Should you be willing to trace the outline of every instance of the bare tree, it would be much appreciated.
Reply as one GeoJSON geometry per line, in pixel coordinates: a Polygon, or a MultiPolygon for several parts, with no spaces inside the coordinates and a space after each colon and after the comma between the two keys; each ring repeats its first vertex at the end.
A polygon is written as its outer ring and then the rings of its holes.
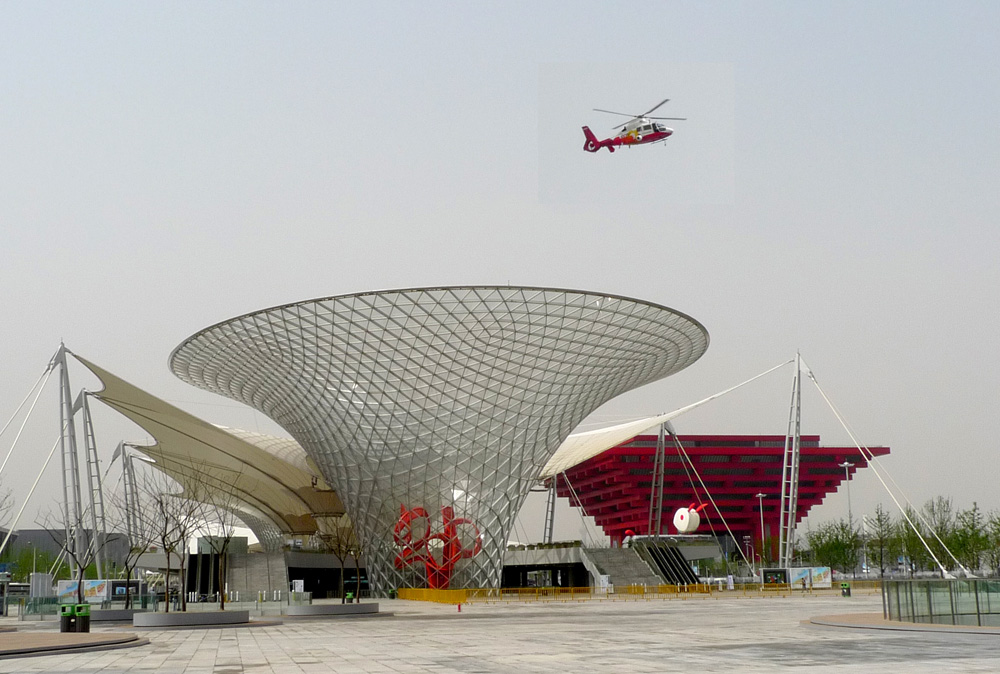
{"type": "MultiPolygon", "coordinates": [[[[358,547],[352,523],[346,514],[335,518],[324,518],[322,529],[318,535],[318,539],[323,550],[337,557],[339,565],[339,593],[342,603],[346,602],[344,573],[346,557],[356,552],[358,547]]],[[[355,554],[355,567],[358,571],[358,555],[355,554]]],[[[360,573],[358,579],[358,589],[360,592],[360,573]]]]}
{"type": "MultiPolygon", "coordinates": [[[[150,520],[154,534],[154,540],[161,546],[166,558],[165,592],[166,606],[165,611],[169,612],[171,563],[171,556],[177,554],[180,560],[179,571],[182,584],[186,565],[187,546],[193,533],[200,526],[201,504],[196,500],[199,495],[186,488],[183,495],[173,491],[175,482],[160,473],[159,477],[146,476],[142,490],[150,501],[150,520]]],[[[186,611],[186,605],[184,588],[180,588],[181,609],[186,611]]]]}
{"type": "Polygon", "coordinates": [[[229,548],[241,522],[236,514],[243,503],[243,499],[236,486],[239,482],[240,473],[228,478],[225,482],[211,477],[204,472],[190,477],[187,485],[191,498],[195,498],[199,501],[198,516],[201,531],[205,534],[202,538],[219,560],[217,573],[219,604],[220,610],[225,610],[226,594],[226,580],[228,568],[229,548]]]}
{"type": "Polygon", "coordinates": [[[132,581],[135,570],[144,554],[158,541],[159,531],[158,521],[161,512],[156,502],[156,496],[168,488],[166,479],[144,476],[143,480],[127,499],[124,490],[114,492],[109,499],[109,508],[106,516],[110,531],[126,536],[128,544],[122,563],[126,583],[125,590],[125,609],[132,608],[132,581]]]}
{"type": "Polygon", "coordinates": [[[2,485],[2,481],[0,481],[0,527],[4,530],[9,530],[8,523],[10,512],[14,504],[11,489],[5,489],[2,485]]]}
{"type": "Polygon", "coordinates": [[[80,522],[72,522],[67,526],[63,512],[60,507],[55,515],[51,510],[44,514],[37,523],[44,529],[55,543],[61,547],[62,553],[76,567],[77,577],[77,603],[84,603],[84,583],[87,567],[95,563],[99,554],[108,541],[108,537],[98,535],[97,532],[85,530],[80,522]],[[82,530],[83,536],[76,536],[78,530],[82,530]],[[66,541],[67,530],[70,534],[66,541]],[[83,544],[77,545],[81,539],[83,544]]]}

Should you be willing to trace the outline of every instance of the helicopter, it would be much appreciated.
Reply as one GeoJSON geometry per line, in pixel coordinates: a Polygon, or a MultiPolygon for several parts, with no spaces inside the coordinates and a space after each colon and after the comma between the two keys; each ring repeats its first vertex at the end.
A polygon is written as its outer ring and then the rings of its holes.
{"type": "Polygon", "coordinates": [[[599,109],[594,109],[595,111],[630,117],[630,120],[614,128],[620,130],[617,136],[599,141],[587,125],[582,127],[586,140],[583,150],[594,153],[605,147],[613,153],[616,147],[649,144],[665,140],[673,133],[672,129],[652,120],[674,120],[683,121],[687,118],[659,117],[648,116],[671,99],[665,99],[643,114],[635,115],[599,109]]]}

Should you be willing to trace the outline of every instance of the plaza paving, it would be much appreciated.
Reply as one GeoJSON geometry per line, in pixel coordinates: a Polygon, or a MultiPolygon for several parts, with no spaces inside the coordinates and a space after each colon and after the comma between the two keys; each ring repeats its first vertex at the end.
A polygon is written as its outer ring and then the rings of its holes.
{"type": "MultiPolygon", "coordinates": [[[[150,644],[121,650],[0,660],[0,672],[146,672],[198,674],[345,672],[770,672],[787,670],[817,672],[995,672],[1000,670],[1000,633],[973,634],[822,627],[802,623],[813,616],[882,612],[878,595],[847,597],[832,595],[759,598],[714,597],[643,601],[599,601],[497,605],[475,604],[461,607],[401,601],[380,601],[383,610],[394,614],[379,618],[286,620],[282,625],[202,630],[146,630],[142,634],[150,644]]],[[[23,631],[47,629],[6,619],[23,631]]],[[[100,626],[94,632],[131,630],[100,626]]]]}

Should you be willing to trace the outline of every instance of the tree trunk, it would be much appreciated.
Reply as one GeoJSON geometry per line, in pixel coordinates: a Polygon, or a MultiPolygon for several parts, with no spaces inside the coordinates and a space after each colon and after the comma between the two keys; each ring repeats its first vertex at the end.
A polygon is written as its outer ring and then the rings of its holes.
{"type": "Polygon", "coordinates": [[[166,558],[165,587],[165,613],[169,613],[170,605],[170,584],[169,580],[171,568],[170,565],[170,552],[165,550],[166,558]]]}
{"type": "Polygon", "coordinates": [[[180,574],[181,592],[180,600],[181,598],[181,611],[186,611],[187,579],[186,571],[187,567],[186,560],[187,556],[186,552],[181,558],[180,574]]]}
{"type": "Polygon", "coordinates": [[[225,554],[219,554],[218,575],[218,589],[220,602],[219,605],[221,610],[225,610],[225,597],[224,584],[223,582],[224,578],[225,554]]]}
{"type": "Polygon", "coordinates": [[[84,603],[84,588],[83,584],[85,575],[85,569],[83,565],[78,564],[78,576],[77,599],[77,603],[80,604],[84,603]]]}
{"type": "Polygon", "coordinates": [[[342,600],[342,604],[346,603],[345,587],[344,582],[344,564],[342,558],[338,557],[340,563],[339,584],[339,593],[342,600]]]}

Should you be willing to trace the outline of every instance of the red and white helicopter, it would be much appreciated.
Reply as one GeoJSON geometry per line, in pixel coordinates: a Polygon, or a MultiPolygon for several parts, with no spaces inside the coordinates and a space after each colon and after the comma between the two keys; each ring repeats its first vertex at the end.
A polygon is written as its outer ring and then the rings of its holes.
{"type": "Polygon", "coordinates": [[[614,152],[616,147],[649,144],[665,140],[673,133],[672,129],[652,120],[674,120],[683,121],[687,118],[659,117],[648,116],[671,99],[665,99],[643,114],[635,115],[599,109],[593,109],[600,112],[631,117],[629,121],[613,128],[620,130],[617,136],[600,141],[587,126],[582,126],[586,139],[583,150],[594,153],[606,147],[610,152],[614,152]]]}

